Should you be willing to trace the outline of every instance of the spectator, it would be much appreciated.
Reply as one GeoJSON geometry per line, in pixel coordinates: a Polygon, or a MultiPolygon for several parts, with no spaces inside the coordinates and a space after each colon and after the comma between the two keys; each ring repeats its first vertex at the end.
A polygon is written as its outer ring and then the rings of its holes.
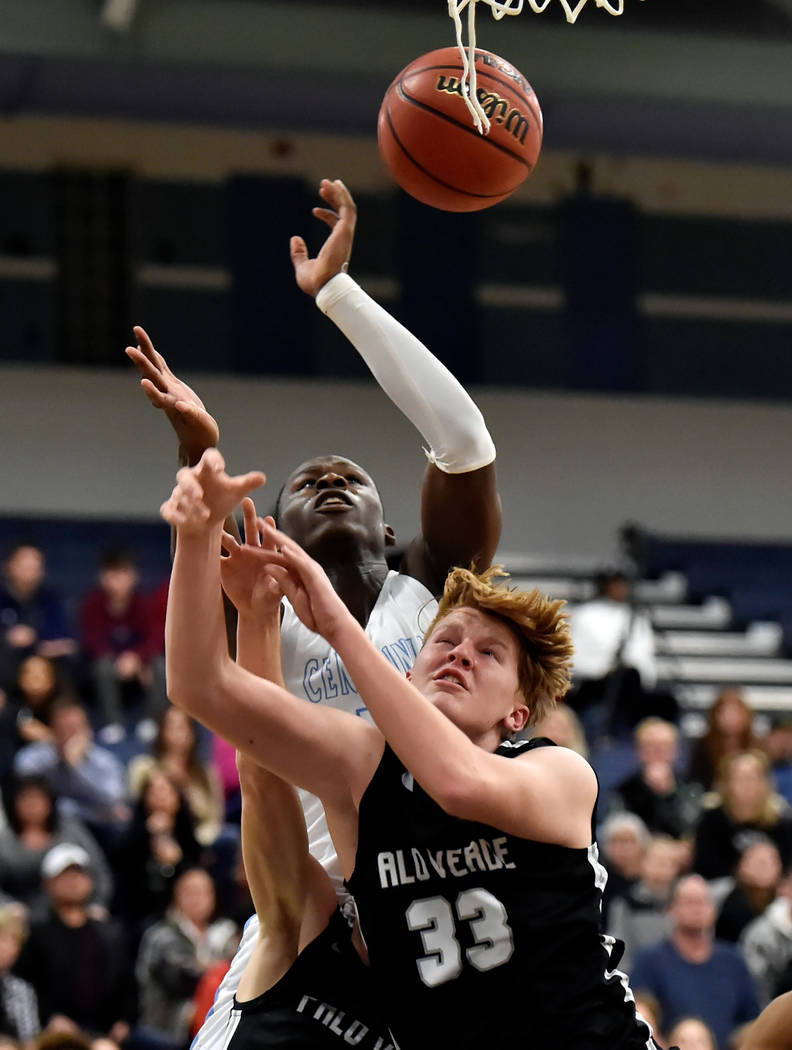
{"type": "Polygon", "coordinates": [[[52,740],[51,721],[52,705],[61,695],[70,695],[57,664],[49,658],[34,654],[25,658],[19,666],[15,682],[10,692],[10,698],[18,706],[18,733],[20,744],[52,740]]]}
{"type": "Polygon", "coordinates": [[[130,794],[133,798],[138,796],[142,785],[156,766],[161,768],[175,781],[187,801],[195,821],[195,836],[202,845],[209,846],[214,842],[220,832],[224,817],[224,804],[221,784],[213,768],[202,761],[199,752],[199,740],[195,724],[186,713],[168,704],[160,717],[151,755],[139,755],[132,759],[128,767],[130,794]]]}
{"type": "Polygon", "coordinates": [[[760,741],[754,730],[753,711],[736,688],[727,688],[721,691],[709,710],[706,729],[701,737],[694,743],[691,752],[687,779],[698,784],[706,791],[712,790],[721,761],[726,756],[754,749],[760,746],[760,741]]]}
{"type": "Polygon", "coordinates": [[[717,804],[703,812],[696,830],[693,869],[710,880],[731,876],[735,870],[741,853],[750,842],[769,837],[777,846],[784,866],[792,859],[792,816],[786,803],[773,789],[767,756],[759,749],[724,756],[719,767],[717,804]]]}
{"type": "Polygon", "coordinates": [[[669,1045],[677,1047],[681,1050],[717,1050],[714,1034],[709,1026],[700,1017],[684,1017],[677,1021],[669,1033],[668,1038],[669,1045]]]}
{"type": "Polygon", "coordinates": [[[198,982],[193,996],[192,1009],[192,1018],[189,1035],[192,1040],[196,1036],[213,1004],[218,988],[230,968],[231,962],[239,944],[242,928],[235,923],[233,932],[228,939],[223,949],[223,958],[219,961],[212,963],[204,972],[198,982]]]}
{"type": "Polygon", "coordinates": [[[634,736],[640,769],[617,786],[614,801],[620,802],[625,808],[641,817],[650,832],[663,834],[679,839],[693,830],[700,812],[700,791],[679,781],[675,769],[678,753],[678,731],[674,725],[656,717],[650,717],[640,722],[636,728],[634,736]]]}
{"type": "Polygon", "coordinates": [[[608,570],[597,577],[597,596],[577,607],[572,614],[571,623],[574,647],[574,688],[567,701],[582,716],[590,741],[602,735],[622,736],[631,731],[638,721],[653,713],[675,721],[677,714],[677,702],[669,695],[656,692],[657,674],[653,629],[647,613],[632,601],[630,582],[625,573],[608,570]]]}
{"type": "Polygon", "coordinates": [[[76,651],[76,644],[67,627],[65,615],[58,597],[45,584],[45,563],[43,551],[34,542],[18,542],[10,550],[3,564],[3,580],[0,586],[0,688],[8,688],[13,682],[19,662],[26,656],[34,652],[52,658],[71,657],[76,651]]]}
{"type": "Polygon", "coordinates": [[[667,1042],[663,1034],[663,1021],[661,1008],[656,998],[648,991],[636,990],[634,994],[636,1013],[650,1025],[654,1039],[660,1047],[665,1046],[667,1042]]]}
{"type": "Polygon", "coordinates": [[[679,874],[679,850],[676,842],[667,836],[653,836],[649,843],[643,856],[640,879],[623,896],[617,897],[611,902],[608,914],[607,932],[624,943],[625,949],[620,966],[629,972],[636,951],[660,942],[669,932],[668,907],[675,881],[679,874]]]}
{"type": "MultiPolygon", "coordinates": [[[[0,786],[4,783],[12,768],[15,755],[18,749],[18,737],[17,726],[19,709],[9,698],[4,690],[0,688],[0,786]]],[[[0,826],[2,823],[2,815],[0,811],[0,826]]]]}
{"type": "Polygon", "coordinates": [[[558,745],[567,747],[588,759],[588,749],[584,732],[580,720],[573,710],[566,703],[559,703],[532,727],[531,736],[536,737],[547,737],[552,740],[558,745]]]}
{"type": "Polygon", "coordinates": [[[121,551],[106,551],[101,558],[97,586],[85,596],[80,613],[80,641],[103,721],[102,738],[109,743],[117,743],[125,736],[123,709],[125,696],[132,702],[143,697],[145,701],[145,718],[152,720],[158,717],[166,702],[164,674],[164,658],[152,631],[149,603],[139,589],[139,575],[131,555],[121,551]]]}
{"type": "Polygon", "coordinates": [[[782,876],[782,862],[776,846],[768,839],[754,841],[744,849],[738,862],[733,887],[720,906],[715,932],[718,939],[735,943],[746,926],[763,912],[775,898],[782,876]]]}
{"type": "Polygon", "coordinates": [[[792,804],[792,716],[788,714],[782,714],[775,717],[762,743],[770,761],[772,767],[776,788],[791,806],[792,804]]]}
{"type": "Polygon", "coordinates": [[[52,1022],[44,1032],[39,1036],[34,1045],[34,1050],[91,1050],[92,1040],[75,1025],[62,1016],[52,1022]]]}
{"type": "Polygon", "coordinates": [[[201,977],[209,967],[227,956],[229,941],[238,937],[238,928],[228,919],[212,920],[215,904],[214,886],[208,874],[202,869],[193,868],[182,872],[174,885],[172,903],[164,919],[149,928],[142,938],[136,969],[140,995],[140,1027],[148,1045],[163,1049],[179,1050],[186,1044],[193,1018],[193,995],[201,977]]]}
{"type": "Polygon", "coordinates": [[[167,772],[155,765],[141,786],[141,793],[134,807],[131,821],[119,844],[116,867],[119,885],[115,911],[123,916],[134,939],[145,920],[162,915],[171,899],[174,882],[182,871],[197,864],[201,855],[201,847],[194,835],[194,820],[179,786],[167,772]]]}
{"type": "Polygon", "coordinates": [[[95,744],[85,709],[78,701],[61,697],[53,706],[51,717],[53,740],[29,744],[18,752],[14,762],[14,770],[19,775],[39,774],[47,778],[58,802],[58,807],[64,816],[74,817],[84,822],[94,831],[106,832],[115,829],[127,818],[124,783],[124,767],[112,753],[95,744]]]}
{"type": "Polygon", "coordinates": [[[0,1031],[23,1043],[28,1043],[38,1035],[40,1028],[37,998],[32,985],[11,973],[27,936],[27,924],[18,908],[6,906],[0,909],[0,1031]]]}
{"type": "Polygon", "coordinates": [[[650,840],[649,832],[641,819],[632,813],[616,813],[606,819],[598,836],[603,852],[602,860],[608,872],[608,880],[603,892],[602,907],[603,928],[607,928],[608,913],[611,902],[617,897],[624,897],[641,877],[643,859],[650,840]]]}
{"type": "Polygon", "coordinates": [[[45,1024],[74,1026],[91,1034],[108,1034],[119,1043],[128,1035],[134,1001],[129,976],[129,964],[123,932],[115,921],[97,916],[89,906],[93,895],[93,879],[90,868],[90,858],[83,847],[61,842],[47,853],[42,863],[42,876],[49,900],[47,915],[32,920],[30,934],[18,962],[17,972],[34,986],[38,996],[41,1020],[45,1024]]]}
{"type": "Polygon", "coordinates": [[[787,866],[778,889],[778,894],[761,915],[746,926],[740,938],[739,945],[758,986],[763,1006],[777,996],[792,990],[792,867],[787,866]]]}
{"type": "Polygon", "coordinates": [[[33,775],[16,779],[9,787],[7,806],[8,825],[0,831],[0,889],[35,911],[45,907],[47,898],[41,882],[41,864],[46,853],[57,844],[66,842],[80,845],[89,856],[94,879],[94,902],[105,905],[109,903],[112,892],[112,876],[104,854],[93,836],[83,824],[76,819],[58,812],[51,786],[45,777],[33,775]]]}
{"type": "Polygon", "coordinates": [[[672,927],[670,936],[653,947],[645,948],[637,954],[631,977],[631,987],[650,991],[658,1000],[667,1023],[673,1025],[684,1016],[700,1016],[714,1032],[719,1050],[727,1050],[730,1037],[736,1028],[755,1017],[759,1010],[757,994],[751,975],[738,951],[733,946],[714,941],[715,908],[709,886],[700,875],[686,875],[677,883],[669,909],[672,927]]]}

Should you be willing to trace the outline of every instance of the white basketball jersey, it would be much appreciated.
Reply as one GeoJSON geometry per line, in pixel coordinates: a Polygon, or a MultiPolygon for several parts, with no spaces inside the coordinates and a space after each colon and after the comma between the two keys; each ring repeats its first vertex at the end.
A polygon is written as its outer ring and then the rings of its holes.
{"type": "MultiPolygon", "coordinates": [[[[302,625],[288,602],[284,602],[282,629],[282,665],[286,688],[295,695],[312,703],[322,703],[368,718],[367,708],[357,692],[338,655],[323,638],[302,625]]],[[[414,578],[391,571],[387,576],[365,628],[365,633],[386,658],[404,674],[411,668],[422,643],[425,631],[435,615],[438,603],[425,586],[414,578]]],[[[214,1003],[192,1045],[192,1050],[220,1050],[226,1040],[226,1031],[240,979],[258,938],[258,921],[254,915],[246,924],[241,941],[230,967],[217,992],[214,1003]]],[[[328,872],[340,897],[346,896],[343,880],[321,802],[308,792],[300,791],[311,852],[328,872]]]]}

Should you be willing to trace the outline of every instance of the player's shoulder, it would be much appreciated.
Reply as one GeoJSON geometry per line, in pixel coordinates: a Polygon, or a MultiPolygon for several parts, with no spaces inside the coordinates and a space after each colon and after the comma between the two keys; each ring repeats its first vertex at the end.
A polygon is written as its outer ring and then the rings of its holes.
{"type": "Polygon", "coordinates": [[[528,740],[506,741],[497,749],[496,754],[509,758],[517,758],[523,763],[529,763],[550,769],[559,777],[572,778],[581,785],[588,783],[596,787],[596,775],[592,767],[585,758],[570,748],[558,745],[551,738],[535,737],[528,740]]]}
{"type": "Polygon", "coordinates": [[[383,584],[382,593],[388,596],[396,597],[408,594],[421,601],[431,603],[436,607],[437,601],[436,595],[430,590],[422,580],[404,569],[399,570],[390,570],[383,584]]]}

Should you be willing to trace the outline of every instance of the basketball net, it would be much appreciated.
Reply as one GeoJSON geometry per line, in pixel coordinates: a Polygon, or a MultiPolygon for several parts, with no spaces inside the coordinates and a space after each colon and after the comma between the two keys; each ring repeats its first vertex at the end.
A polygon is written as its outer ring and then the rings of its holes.
{"type": "MultiPolygon", "coordinates": [[[[477,3],[484,3],[489,6],[495,19],[500,20],[506,15],[518,15],[523,11],[524,0],[448,0],[449,15],[455,23],[457,41],[463,64],[462,90],[464,99],[478,131],[484,136],[490,129],[490,121],[477,96],[477,78],[475,62],[476,37],[475,16],[477,3]],[[464,45],[464,33],[461,15],[466,7],[468,14],[467,20],[468,46],[464,45]]],[[[573,5],[569,0],[559,0],[569,23],[574,23],[588,0],[579,0],[573,5]]],[[[624,8],[624,0],[593,0],[598,8],[603,8],[613,16],[622,15],[624,8]]],[[[534,13],[540,14],[547,8],[551,0],[527,0],[534,13]]]]}

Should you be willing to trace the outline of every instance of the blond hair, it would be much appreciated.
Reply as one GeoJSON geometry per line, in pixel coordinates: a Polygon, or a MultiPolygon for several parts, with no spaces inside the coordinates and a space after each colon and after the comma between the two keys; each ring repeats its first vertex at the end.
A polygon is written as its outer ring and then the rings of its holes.
{"type": "Polygon", "coordinates": [[[540,720],[570,688],[573,650],[568,616],[563,610],[566,602],[549,598],[536,589],[526,591],[493,582],[509,576],[499,564],[479,573],[456,567],[448,575],[436,615],[426,633],[427,640],[440,621],[456,608],[469,608],[485,613],[503,621],[514,633],[519,643],[518,670],[519,688],[530,710],[529,725],[540,720]]]}
{"type": "Polygon", "coordinates": [[[20,945],[24,943],[27,938],[28,932],[28,925],[23,913],[19,906],[11,904],[0,908],[0,933],[7,933],[13,936],[19,941],[20,945]]]}
{"type": "Polygon", "coordinates": [[[775,827],[786,807],[783,798],[774,791],[770,761],[766,753],[761,748],[751,748],[732,754],[723,755],[718,765],[715,788],[724,810],[730,814],[733,803],[729,782],[734,766],[747,758],[755,763],[766,784],[766,791],[753,816],[751,822],[763,828],[775,827]]]}
{"type": "Polygon", "coordinates": [[[657,716],[647,716],[638,723],[633,732],[634,740],[638,745],[646,735],[646,733],[654,729],[659,728],[669,733],[675,743],[678,742],[679,733],[677,727],[672,723],[657,716]]]}

